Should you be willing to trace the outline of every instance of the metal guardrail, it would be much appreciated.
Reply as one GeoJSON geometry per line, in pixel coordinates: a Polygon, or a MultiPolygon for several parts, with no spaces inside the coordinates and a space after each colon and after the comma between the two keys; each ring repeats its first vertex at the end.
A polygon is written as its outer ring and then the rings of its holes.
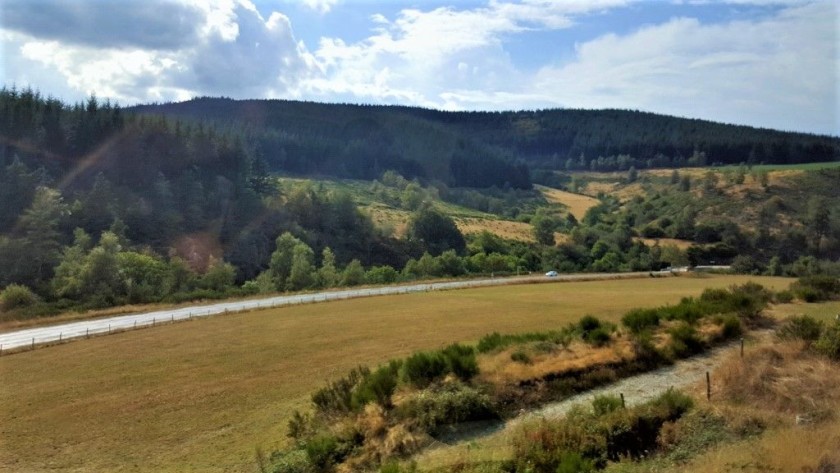
{"type": "Polygon", "coordinates": [[[224,302],[144,313],[124,315],[21,330],[0,334],[0,353],[25,349],[33,349],[40,345],[53,344],[131,330],[152,327],[163,324],[222,314],[357,298],[459,289],[542,282],[561,282],[645,277],[651,275],[670,275],[667,271],[651,273],[647,272],[598,274],[594,273],[561,275],[550,278],[543,276],[519,277],[426,283],[409,285],[344,290],[270,297],[259,299],[224,302]]]}

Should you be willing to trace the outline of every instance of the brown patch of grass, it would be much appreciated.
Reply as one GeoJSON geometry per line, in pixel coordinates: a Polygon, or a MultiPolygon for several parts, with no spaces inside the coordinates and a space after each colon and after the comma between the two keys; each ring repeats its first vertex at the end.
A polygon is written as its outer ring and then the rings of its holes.
{"type": "Polygon", "coordinates": [[[581,220],[589,209],[599,204],[598,200],[592,197],[585,195],[573,193],[543,186],[536,185],[535,188],[542,192],[545,197],[549,202],[561,204],[568,207],[569,211],[576,219],[581,220]]]}
{"type": "Polygon", "coordinates": [[[498,385],[507,384],[516,384],[522,381],[541,379],[549,375],[560,375],[567,372],[580,371],[597,366],[607,365],[629,359],[633,356],[632,348],[630,342],[625,339],[620,339],[607,346],[597,348],[578,341],[571,344],[568,348],[552,353],[530,354],[532,362],[528,364],[512,362],[510,354],[522,348],[515,346],[493,355],[479,357],[480,374],[478,379],[498,385]]]}
{"type": "Polygon", "coordinates": [[[779,342],[747,351],[743,359],[730,359],[718,369],[717,391],[723,399],[739,402],[752,403],[758,402],[764,407],[774,410],[795,413],[823,411],[840,402],[840,365],[806,350],[804,344],[797,342],[779,342]]]}
{"type": "Polygon", "coordinates": [[[675,246],[681,250],[685,250],[694,244],[694,242],[688,240],[684,240],[669,238],[645,238],[633,237],[634,241],[640,241],[646,245],[650,247],[654,246],[658,243],[662,247],[668,245],[675,246]]]}
{"type": "Polygon", "coordinates": [[[464,234],[472,234],[487,231],[504,239],[528,242],[533,242],[534,238],[531,225],[527,223],[507,220],[499,220],[468,217],[461,217],[455,219],[458,229],[464,234]]]}
{"type": "Polygon", "coordinates": [[[113,335],[0,357],[0,426],[0,470],[29,471],[253,471],[255,446],[267,451],[282,446],[291,412],[307,406],[310,393],[329,379],[335,379],[359,364],[374,365],[421,350],[440,348],[454,342],[476,340],[489,332],[512,333],[560,328],[588,313],[616,323],[628,309],[675,303],[683,296],[697,296],[707,287],[724,288],[751,280],[775,289],[788,287],[791,279],[732,276],[709,276],[701,278],[681,277],[524,285],[379,297],[281,308],[215,317],[113,335]]]}

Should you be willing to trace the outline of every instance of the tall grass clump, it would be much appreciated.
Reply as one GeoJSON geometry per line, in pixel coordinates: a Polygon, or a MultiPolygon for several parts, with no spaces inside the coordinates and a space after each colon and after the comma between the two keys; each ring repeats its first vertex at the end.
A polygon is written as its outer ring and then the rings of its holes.
{"type": "Polygon", "coordinates": [[[513,437],[514,465],[515,471],[571,471],[564,469],[574,464],[584,472],[602,468],[610,461],[616,461],[626,458],[638,459],[656,450],[661,429],[666,423],[676,421],[693,407],[693,401],[681,392],[670,390],[650,402],[628,409],[620,409],[620,402],[613,398],[596,398],[591,410],[581,405],[573,407],[564,420],[552,421],[544,420],[523,426],[513,437]]]}
{"type": "Polygon", "coordinates": [[[808,315],[794,316],[785,321],[776,331],[776,334],[779,338],[789,340],[802,340],[811,343],[815,341],[820,337],[823,328],[821,322],[808,315]]]}

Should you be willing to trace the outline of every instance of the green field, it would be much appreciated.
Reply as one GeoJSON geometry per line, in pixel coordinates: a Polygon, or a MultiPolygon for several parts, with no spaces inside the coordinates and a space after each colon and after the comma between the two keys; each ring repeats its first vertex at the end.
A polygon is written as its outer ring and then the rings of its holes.
{"type": "Polygon", "coordinates": [[[732,276],[705,276],[526,285],[368,298],[223,316],[86,340],[0,357],[0,471],[255,471],[254,453],[257,446],[268,452],[283,442],[286,423],[292,410],[306,405],[309,393],[328,379],[335,378],[358,364],[374,364],[421,349],[438,348],[455,341],[473,341],[492,331],[508,333],[559,327],[588,313],[616,322],[628,308],[668,304],[709,287],[725,287],[751,280],[776,289],[787,288],[790,279],[732,276]]]}

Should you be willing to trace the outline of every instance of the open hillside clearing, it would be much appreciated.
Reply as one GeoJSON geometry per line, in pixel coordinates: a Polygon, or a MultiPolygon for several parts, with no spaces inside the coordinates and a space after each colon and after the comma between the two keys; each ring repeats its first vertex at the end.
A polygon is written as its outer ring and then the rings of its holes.
{"type": "Polygon", "coordinates": [[[304,407],[312,390],[359,364],[373,365],[423,349],[438,348],[457,341],[473,341],[490,332],[513,333],[559,327],[588,313],[615,322],[630,308],[666,305],[710,287],[725,287],[751,280],[774,289],[787,288],[790,279],[730,276],[704,276],[529,285],[380,297],[259,311],[123,333],[0,358],[0,405],[0,424],[4,443],[0,444],[0,470],[23,471],[58,469],[65,471],[253,471],[255,447],[269,451],[285,442],[286,423],[293,409],[304,407]]]}
{"type": "Polygon", "coordinates": [[[599,204],[599,200],[586,195],[578,194],[543,186],[535,185],[536,189],[540,190],[549,202],[561,204],[568,207],[569,211],[577,220],[581,220],[589,209],[599,204]]]}

